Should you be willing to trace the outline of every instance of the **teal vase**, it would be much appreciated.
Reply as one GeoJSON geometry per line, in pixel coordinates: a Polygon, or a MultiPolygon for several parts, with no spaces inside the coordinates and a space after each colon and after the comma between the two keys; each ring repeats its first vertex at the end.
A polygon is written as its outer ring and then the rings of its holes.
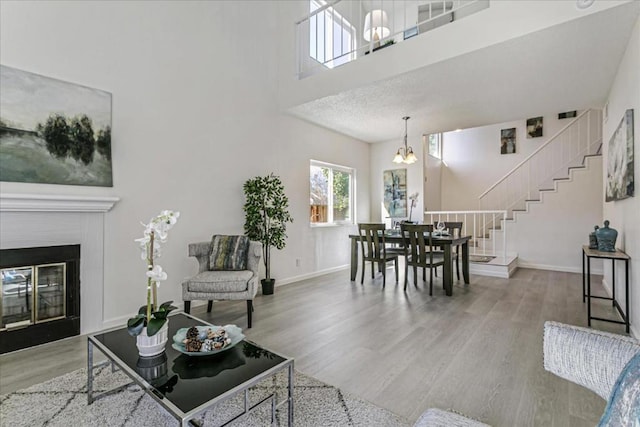
{"type": "Polygon", "coordinates": [[[599,228],[600,227],[596,225],[594,228],[594,231],[589,234],[589,249],[598,249],[598,244],[597,240],[596,233],[599,228]]]}
{"type": "Polygon", "coordinates": [[[616,252],[615,245],[618,233],[615,229],[609,227],[610,222],[605,219],[603,228],[599,228],[596,232],[596,236],[598,245],[598,250],[608,252],[616,252]]]}

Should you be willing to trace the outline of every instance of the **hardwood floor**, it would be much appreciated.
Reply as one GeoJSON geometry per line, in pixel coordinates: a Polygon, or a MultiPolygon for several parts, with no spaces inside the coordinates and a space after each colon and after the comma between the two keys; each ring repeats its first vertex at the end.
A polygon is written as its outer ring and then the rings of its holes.
{"type": "MultiPolygon", "coordinates": [[[[452,297],[444,296],[440,279],[435,279],[433,297],[428,297],[428,285],[409,286],[406,293],[390,279],[383,290],[381,276],[365,279],[364,285],[349,281],[347,270],[277,288],[274,295],[256,297],[252,330],[244,330],[249,339],[277,351],[294,357],[296,369],[390,410],[412,422],[428,407],[450,408],[495,426],[594,426],[604,410],[605,402],[595,394],[546,372],[542,365],[542,332],[545,319],[586,326],[586,308],[581,299],[581,275],[528,269],[519,269],[511,280],[473,276],[468,287],[456,280],[452,297]]],[[[77,337],[39,347],[0,356],[0,393],[8,393],[85,366],[86,362],[86,337],[77,337]]],[[[191,313],[215,324],[235,323],[246,328],[246,304],[242,301],[214,303],[212,314],[206,314],[206,305],[194,308],[191,313]]],[[[608,303],[596,300],[594,311],[600,315],[616,316],[608,303]]],[[[594,327],[623,334],[623,326],[595,321],[594,327]]],[[[605,292],[599,284],[593,293],[605,292]]],[[[601,278],[594,278],[592,283],[599,283],[601,278]]]]}

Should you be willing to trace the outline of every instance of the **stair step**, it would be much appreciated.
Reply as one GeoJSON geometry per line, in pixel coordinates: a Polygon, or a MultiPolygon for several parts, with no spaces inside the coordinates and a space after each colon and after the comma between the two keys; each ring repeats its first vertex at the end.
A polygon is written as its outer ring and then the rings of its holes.
{"type": "Polygon", "coordinates": [[[564,177],[562,178],[553,178],[554,181],[561,181],[570,180],[570,178],[568,177],[564,177]]]}
{"type": "Polygon", "coordinates": [[[569,170],[576,169],[584,169],[587,167],[585,166],[571,166],[573,167],[568,167],[569,170]]]}
{"type": "Polygon", "coordinates": [[[556,190],[552,188],[550,189],[541,189],[537,190],[540,192],[547,191],[554,191],[556,190]]]}
{"type": "Polygon", "coordinates": [[[539,202],[542,200],[538,199],[526,199],[525,202],[539,202]]]}
{"type": "Polygon", "coordinates": [[[526,212],[526,209],[512,209],[512,212],[526,212]]]}

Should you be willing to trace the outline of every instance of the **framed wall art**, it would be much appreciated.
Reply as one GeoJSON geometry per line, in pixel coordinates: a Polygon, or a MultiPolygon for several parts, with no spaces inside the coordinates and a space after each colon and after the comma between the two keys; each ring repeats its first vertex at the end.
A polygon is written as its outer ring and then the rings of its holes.
{"type": "Polygon", "coordinates": [[[558,119],[574,118],[577,116],[577,112],[575,109],[574,111],[570,111],[561,113],[558,114],[558,119]]]}
{"type": "Polygon", "coordinates": [[[407,216],[407,168],[402,169],[386,170],[383,173],[383,184],[384,194],[383,201],[388,217],[395,218],[407,216]]]}
{"type": "Polygon", "coordinates": [[[605,196],[605,202],[620,200],[634,196],[634,140],[633,117],[634,113],[633,109],[628,109],[613,134],[609,142],[607,165],[607,172],[605,196]]]}
{"type": "Polygon", "coordinates": [[[538,117],[532,118],[526,120],[526,126],[527,138],[535,138],[543,136],[543,117],[542,116],[538,117]]]}
{"type": "Polygon", "coordinates": [[[516,152],[516,128],[511,128],[507,129],[501,129],[501,154],[512,154],[516,152]]]}
{"type": "Polygon", "coordinates": [[[111,138],[111,118],[112,96],[107,92],[0,65],[0,81],[2,89],[0,93],[0,181],[112,187],[111,138]]]}

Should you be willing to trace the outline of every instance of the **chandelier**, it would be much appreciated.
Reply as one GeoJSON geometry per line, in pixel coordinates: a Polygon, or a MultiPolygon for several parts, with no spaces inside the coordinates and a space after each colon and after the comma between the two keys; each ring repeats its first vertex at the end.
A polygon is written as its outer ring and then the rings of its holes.
{"type": "Polygon", "coordinates": [[[405,122],[404,147],[400,147],[397,152],[393,160],[394,163],[401,163],[412,164],[416,162],[417,158],[413,152],[412,147],[408,147],[407,142],[407,122],[410,117],[406,116],[402,118],[405,122]]]}

